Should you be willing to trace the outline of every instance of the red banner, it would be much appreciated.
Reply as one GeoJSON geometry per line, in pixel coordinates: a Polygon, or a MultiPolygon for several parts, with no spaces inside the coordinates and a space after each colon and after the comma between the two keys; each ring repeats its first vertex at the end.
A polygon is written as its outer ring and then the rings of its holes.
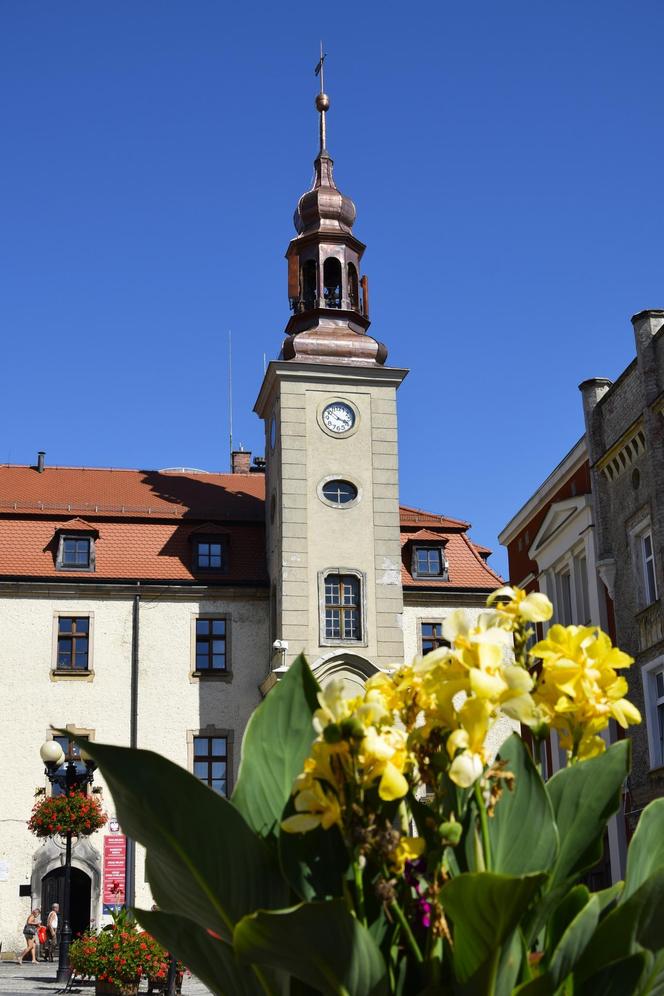
{"type": "Polygon", "coordinates": [[[102,901],[104,906],[121,906],[125,900],[125,883],[126,837],[122,834],[113,834],[104,836],[103,861],[103,897],[102,901]]]}

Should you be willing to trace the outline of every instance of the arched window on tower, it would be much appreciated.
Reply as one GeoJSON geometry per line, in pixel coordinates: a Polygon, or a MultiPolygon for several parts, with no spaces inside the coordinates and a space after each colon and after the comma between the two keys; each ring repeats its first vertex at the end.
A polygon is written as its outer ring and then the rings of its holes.
{"type": "Polygon", "coordinates": [[[350,307],[351,310],[356,311],[358,310],[359,300],[359,290],[357,269],[353,263],[348,263],[347,272],[348,270],[348,292],[350,307]]]}
{"type": "Polygon", "coordinates": [[[302,302],[304,310],[307,311],[314,309],[316,305],[318,293],[317,289],[318,279],[318,263],[311,259],[304,262],[302,269],[302,302]]]}
{"type": "Polygon", "coordinates": [[[329,257],[324,261],[324,284],[325,306],[329,308],[341,308],[342,286],[342,276],[341,263],[337,258],[329,257]]]}

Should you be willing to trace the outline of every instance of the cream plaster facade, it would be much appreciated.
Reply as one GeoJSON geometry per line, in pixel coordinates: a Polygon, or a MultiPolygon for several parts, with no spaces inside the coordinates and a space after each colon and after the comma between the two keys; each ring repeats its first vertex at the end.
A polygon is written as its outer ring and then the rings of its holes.
{"type": "MultiPolygon", "coordinates": [[[[0,864],[7,872],[0,874],[0,938],[4,951],[23,948],[22,928],[31,907],[42,905],[42,877],[63,863],[64,850],[59,838],[42,842],[27,832],[26,825],[36,787],[48,786],[38,749],[54,728],[83,730],[99,741],[129,746],[133,602],[135,590],[122,585],[92,592],[89,585],[61,594],[57,586],[13,583],[1,595],[3,690],[2,694],[3,740],[6,761],[0,774],[0,864]],[[69,676],[53,680],[54,633],[57,616],[88,616],[91,620],[91,676],[69,676]],[[30,897],[19,896],[19,887],[30,885],[30,897]]],[[[138,746],[158,752],[192,771],[192,734],[211,730],[228,734],[232,785],[239,762],[239,749],[248,717],[260,700],[259,685],[265,676],[268,657],[267,592],[241,590],[199,595],[166,587],[140,588],[138,711],[138,746]],[[222,677],[197,678],[192,675],[193,620],[200,615],[224,616],[229,622],[229,674],[222,677]]],[[[91,919],[102,923],[101,882],[104,830],[73,844],[73,866],[85,872],[91,879],[91,919]]],[[[136,872],[136,901],[139,906],[152,903],[139,848],[136,872]]],[[[98,772],[94,783],[102,787],[105,810],[113,815],[113,802],[98,772]]]]}

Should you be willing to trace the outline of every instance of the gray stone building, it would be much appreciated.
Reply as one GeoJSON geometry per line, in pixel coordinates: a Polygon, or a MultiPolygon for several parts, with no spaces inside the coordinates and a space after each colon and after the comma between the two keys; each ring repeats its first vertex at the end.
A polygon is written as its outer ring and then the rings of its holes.
{"type": "Polygon", "coordinates": [[[635,657],[637,663],[628,674],[630,697],[642,712],[643,724],[630,730],[633,743],[633,765],[626,803],[627,824],[633,828],[641,810],[652,798],[664,794],[664,632],[662,610],[664,551],[664,310],[644,310],[632,318],[637,356],[614,383],[600,377],[581,383],[592,481],[597,568],[613,601],[616,643],[635,657]]]}

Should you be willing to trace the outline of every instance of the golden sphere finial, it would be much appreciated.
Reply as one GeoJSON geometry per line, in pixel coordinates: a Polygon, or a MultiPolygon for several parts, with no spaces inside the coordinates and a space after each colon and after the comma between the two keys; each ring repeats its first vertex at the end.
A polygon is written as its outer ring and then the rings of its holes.
{"type": "Polygon", "coordinates": [[[315,102],[316,107],[319,112],[324,112],[328,110],[330,106],[330,97],[325,93],[321,92],[316,95],[315,102]]]}

